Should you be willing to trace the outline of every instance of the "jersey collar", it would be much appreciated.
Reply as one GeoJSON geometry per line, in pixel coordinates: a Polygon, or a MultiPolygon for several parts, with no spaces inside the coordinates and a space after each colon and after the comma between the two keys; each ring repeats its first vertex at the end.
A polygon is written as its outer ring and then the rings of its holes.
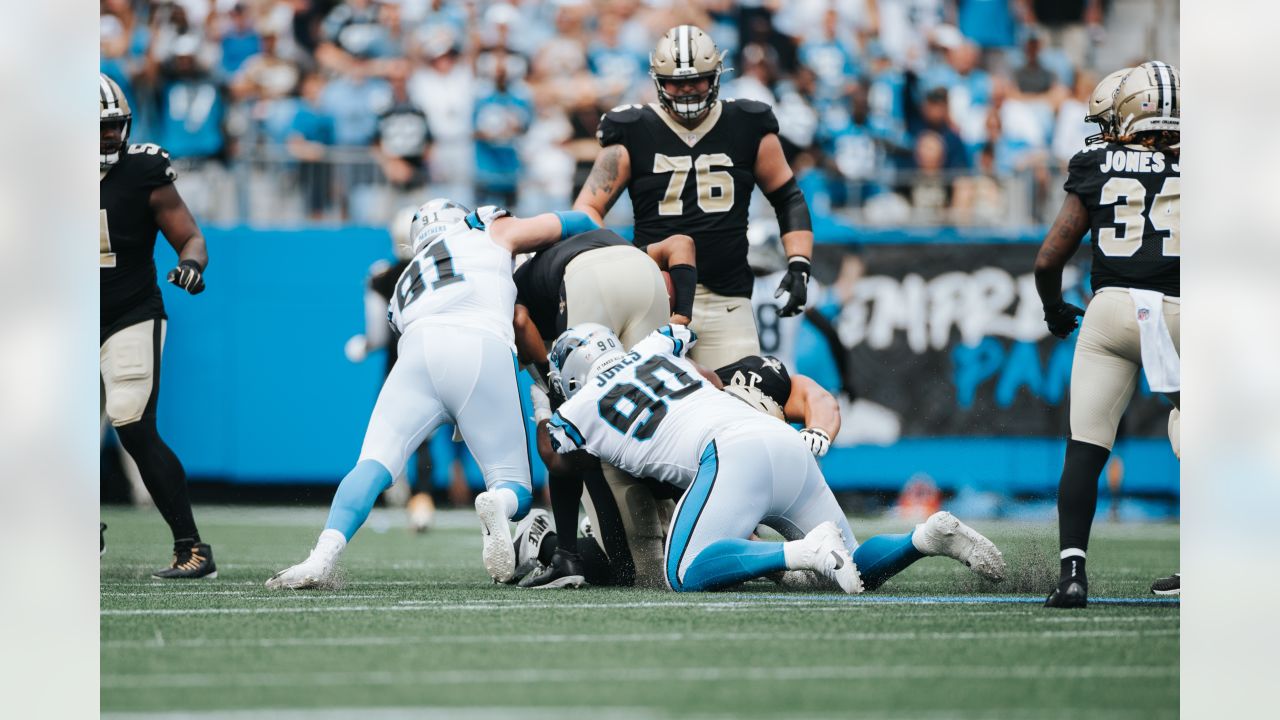
{"type": "Polygon", "coordinates": [[[679,139],[692,148],[715,126],[722,113],[722,102],[717,100],[705,118],[699,124],[692,128],[685,127],[676,121],[659,105],[651,102],[649,106],[653,111],[679,139]]]}

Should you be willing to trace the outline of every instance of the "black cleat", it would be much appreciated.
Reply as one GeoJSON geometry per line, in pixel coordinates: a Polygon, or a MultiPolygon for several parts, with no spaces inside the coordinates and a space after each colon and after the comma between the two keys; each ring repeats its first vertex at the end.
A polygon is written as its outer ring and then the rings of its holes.
{"type": "Polygon", "coordinates": [[[1180,595],[1180,573],[1176,573],[1171,576],[1158,579],[1151,584],[1151,592],[1156,595],[1180,595]]]}
{"type": "Polygon", "coordinates": [[[1061,581],[1056,590],[1046,599],[1044,607],[1071,609],[1085,608],[1087,604],[1087,586],[1078,579],[1069,579],[1061,581]]]}
{"type": "Polygon", "coordinates": [[[157,571],[151,575],[156,579],[215,579],[217,575],[216,565],[213,558],[211,547],[205,543],[198,543],[193,545],[175,545],[173,560],[170,567],[157,571]]]}
{"type": "Polygon", "coordinates": [[[552,556],[550,564],[545,566],[527,576],[519,582],[519,587],[541,589],[575,587],[581,587],[585,582],[585,578],[582,559],[578,554],[565,551],[557,548],[552,556]]]}
{"type": "Polygon", "coordinates": [[[107,528],[106,524],[100,522],[100,557],[105,555],[106,544],[105,543],[105,531],[107,528]]]}

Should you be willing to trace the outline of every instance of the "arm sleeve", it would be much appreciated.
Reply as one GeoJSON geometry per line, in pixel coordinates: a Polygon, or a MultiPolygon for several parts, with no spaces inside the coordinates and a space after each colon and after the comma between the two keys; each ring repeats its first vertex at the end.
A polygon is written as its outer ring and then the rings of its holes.
{"type": "Polygon", "coordinates": [[[576,426],[562,415],[560,411],[553,413],[547,425],[548,432],[552,447],[558,454],[565,454],[584,448],[585,440],[576,426]]]}

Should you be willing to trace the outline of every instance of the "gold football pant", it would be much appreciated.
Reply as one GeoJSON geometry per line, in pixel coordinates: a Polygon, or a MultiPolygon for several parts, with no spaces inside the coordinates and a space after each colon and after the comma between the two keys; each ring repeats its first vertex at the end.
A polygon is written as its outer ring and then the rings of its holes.
{"type": "Polygon", "coordinates": [[[693,315],[690,327],[697,335],[697,341],[690,353],[690,358],[703,367],[714,370],[736,361],[747,355],[760,354],[760,349],[753,309],[750,298],[721,296],[699,284],[696,290],[693,315]]]}

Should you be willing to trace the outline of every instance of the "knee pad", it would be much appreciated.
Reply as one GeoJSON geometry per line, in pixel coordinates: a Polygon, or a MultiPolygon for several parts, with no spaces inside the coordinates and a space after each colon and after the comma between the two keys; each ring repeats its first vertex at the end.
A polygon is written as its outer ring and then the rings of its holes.
{"type": "Polygon", "coordinates": [[[137,423],[143,416],[150,398],[149,387],[140,387],[135,384],[131,384],[116,387],[107,392],[106,412],[113,426],[118,429],[124,426],[137,423]]]}
{"type": "Polygon", "coordinates": [[[145,413],[151,397],[154,381],[151,343],[149,334],[144,341],[142,337],[117,336],[108,340],[108,351],[103,354],[101,361],[102,382],[105,393],[104,409],[112,424],[117,427],[138,421],[145,413]]]}

